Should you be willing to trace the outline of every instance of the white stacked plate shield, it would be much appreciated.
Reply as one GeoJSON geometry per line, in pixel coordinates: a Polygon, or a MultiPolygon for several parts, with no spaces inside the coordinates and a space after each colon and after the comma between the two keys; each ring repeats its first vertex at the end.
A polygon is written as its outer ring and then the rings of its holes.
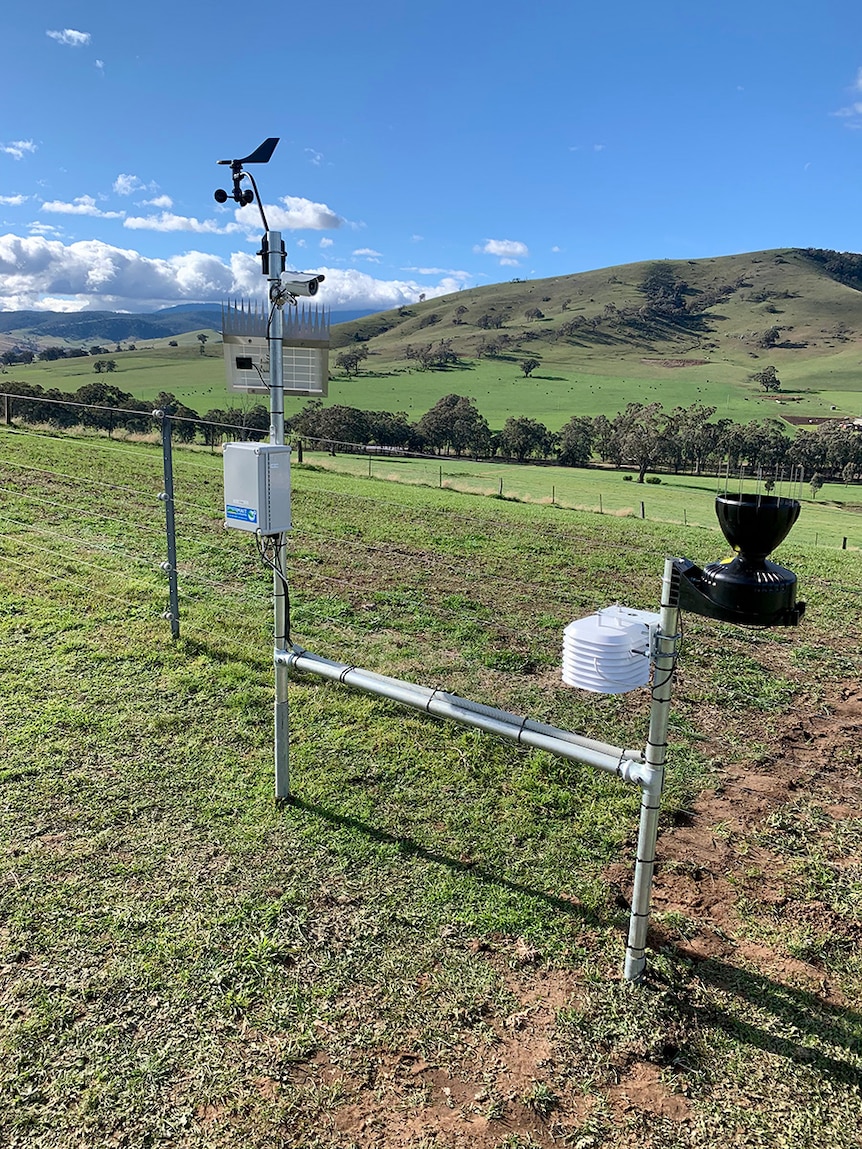
{"type": "Polygon", "coordinates": [[[653,619],[644,612],[629,611],[621,607],[612,607],[571,623],[565,628],[563,644],[562,677],[565,684],[590,691],[611,694],[624,693],[648,684],[650,671],[650,639],[648,619],[653,619]]]}

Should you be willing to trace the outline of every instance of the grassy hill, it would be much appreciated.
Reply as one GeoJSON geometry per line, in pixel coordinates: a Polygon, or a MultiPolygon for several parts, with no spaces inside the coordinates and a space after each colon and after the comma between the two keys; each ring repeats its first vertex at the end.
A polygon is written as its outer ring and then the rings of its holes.
{"type": "MultiPolygon", "coordinates": [[[[710,259],[640,263],[535,281],[515,281],[473,289],[342,324],[334,329],[329,402],[377,410],[402,410],[417,418],[446,393],[471,395],[493,427],[501,427],[508,415],[530,415],[555,430],[574,414],[614,413],[632,399],[660,401],[668,408],[698,400],[715,406],[720,414],[742,421],[765,416],[790,416],[798,419],[862,415],[862,281],[856,267],[859,257],[796,249],[785,249],[710,259]],[[448,342],[459,361],[443,370],[419,370],[407,349],[448,342]],[[361,342],[370,352],[357,378],[348,379],[334,366],[338,353],[361,342]],[[782,394],[766,395],[750,377],[769,363],[778,369],[782,394]],[[519,364],[529,356],[540,364],[526,379],[519,364]],[[644,289],[652,280],[665,290],[648,294],[644,289]]],[[[117,385],[144,399],[168,389],[198,411],[225,404],[225,389],[214,331],[205,357],[196,359],[196,331],[181,336],[181,348],[169,348],[166,338],[118,357],[117,385]]],[[[91,368],[86,360],[11,369],[15,376],[48,386],[78,388],[91,368]]],[[[305,404],[298,399],[286,401],[288,415],[305,404]]]]}

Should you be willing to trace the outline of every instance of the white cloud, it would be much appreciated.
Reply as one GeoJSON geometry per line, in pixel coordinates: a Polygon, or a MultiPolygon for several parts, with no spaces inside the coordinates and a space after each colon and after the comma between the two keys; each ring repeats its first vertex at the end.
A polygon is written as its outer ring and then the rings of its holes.
{"type": "MultiPolygon", "coordinates": [[[[854,99],[851,103],[832,113],[833,116],[844,119],[846,127],[854,129],[862,127],[862,101],[854,99]]],[[[857,95],[862,93],[862,67],[859,67],[853,83],[848,87],[850,92],[857,95]]]]}
{"type": "Polygon", "coordinates": [[[169,209],[174,205],[171,197],[165,194],[162,194],[152,199],[142,201],[144,205],[165,209],[169,209]]]}
{"type": "Polygon", "coordinates": [[[127,196],[144,188],[144,184],[136,175],[130,174],[122,173],[118,175],[113,184],[113,188],[114,192],[120,195],[127,196]]]}
{"type": "Polygon", "coordinates": [[[322,237],[319,242],[319,246],[322,248],[328,248],[334,246],[334,240],[328,237],[322,237]]]}
{"type": "Polygon", "coordinates": [[[41,210],[51,213],[87,216],[105,219],[123,218],[124,212],[104,211],[98,207],[94,198],[88,195],[84,195],[71,202],[59,201],[47,201],[42,204],[41,210]]]}
{"type": "Polygon", "coordinates": [[[559,245],[553,245],[551,249],[551,252],[557,254],[555,253],[559,253],[563,250],[562,249],[559,245]]]}
{"type": "Polygon", "coordinates": [[[423,267],[409,266],[401,269],[405,271],[417,273],[426,276],[444,275],[452,277],[462,282],[466,282],[472,278],[471,273],[463,270],[453,269],[446,269],[435,267],[423,267]]]}
{"type": "MultiPolygon", "coordinates": [[[[24,237],[9,234],[0,237],[0,309],[141,310],[187,301],[218,300],[239,295],[260,297],[264,286],[258,259],[246,252],[235,252],[227,262],[211,254],[193,251],[169,258],[148,258],[135,251],[91,240],[65,244],[57,239],[35,235],[24,237]]],[[[327,275],[319,297],[327,306],[363,309],[384,309],[417,301],[421,293],[428,298],[456,292],[463,284],[447,275],[433,285],[407,280],[380,280],[356,269],[312,268],[327,275]]]]}
{"type": "Polygon", "coordinates": [[[88,45],[91,40],[91,34],[87,32],[83,32],[72,29],[65,29],[61,31],[46,31],[47,36],[64,45],[74,47],[79,47],[88,45]]]}
{"type": "Polygon", "coordinates": [[[31,154],[36,152],[37,148],[35,144],[32,140],[18,140],[4,144],[0,144],[0,152],[10,155],[14,159],[18,160],[22,159],[25,154],[31,154]]]}
{"type": "Polygon", "coordinates": [[[163,211],[156,215],[127,217],[124,221],[124,227],[133,230],[147,230],[159,232],[188,232],[214,234],[232,234],[241,230],[238,225],[231,223],[222,226],[213,220],[199,220],[194,217],[187,217],[163,211]]]}
{"type": "Polygon", "coordinates": [[[358,257],[366,259],[371,262],[379,262],[382,257],[382,253],[370,248],[361,248],[353,251],[352,254],[354,257],[358,257]]]}
{"type": "Polygon", "coordinates": [[[325,273],[326,279],[318,298],[330,308],[354,308],[383,310],[418,301],[420,294],[428,299],[457,292],[463,284],[447,276],[431,287],[412,280],[379,280],[366,273],[356,269],[326,268],[315,269],[325,273]]]}
{"type": "Polygon", "coordinates": [[[20,206],[29,199],[29,197],[21,194],[14,195],[0,195],[0,205],[16,206],[20,206]]]}
{"type": "Polygon", "coordinates": [[[95,59],[95,67],[99,70],[104,72],[104,62],[100,59],[95,59]]]}
{"type": "MultiPolygon", "coordinates": [[[[344,225],[347,221],[329,208],[326,204],[318,203],[302,197],[284,196],[280,202],[285,206],[275,205],[267,205],[264,210],[271,230],[334,230],[344,225]]],[[[237,223],[248,232],[250,238],[260,238],[260,220],[258,212],[249,209],[237,208],[235,212],[237,223]]]]}
{"type": "Polygon", "coordinates": [[[501,266],[518,266],[518,260],[529,255],[528,247],[520,241],[487,239],[483,245],[475,245],[473,251],[480,254],[488,254],[499,257],[501,266]]]}
{"type": "Polygon", "coordinates": [[[94,240],[83,241],[67,245],[58,240],[35,236],[25,238],[6,234],[0,238],[0,305],[5,309],[24,307],[45,308],[45,297],[64,297],[75,301],[77,310],[105,307],[112,309],[138,309],[187,300],[216,299],[233,294],[259,290],[261,278],[257,262],[250,257],[230,267],[214,256],[196,251],[167,259],[149,259],[132,250],[126,250],[94,240]]]}
{"type": "Polygon", "coordinates": [[[315,166],[319,166],[324,158],[322,154],[314,149],[310,148],[305,148],[304,150],[309,159],[309,162],[315,166]]]}

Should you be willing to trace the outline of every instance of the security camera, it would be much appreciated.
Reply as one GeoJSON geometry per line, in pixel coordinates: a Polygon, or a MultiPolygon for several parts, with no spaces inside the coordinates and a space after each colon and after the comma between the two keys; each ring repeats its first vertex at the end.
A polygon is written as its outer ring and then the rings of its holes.
{"type": "Polygon", "coordinates": [[[310,275],[289,271],[281,273],[281,284],[283,289],[294,296],[313,296],[317,294],[320,284],[326,279],[323,274],[310,275]]]}

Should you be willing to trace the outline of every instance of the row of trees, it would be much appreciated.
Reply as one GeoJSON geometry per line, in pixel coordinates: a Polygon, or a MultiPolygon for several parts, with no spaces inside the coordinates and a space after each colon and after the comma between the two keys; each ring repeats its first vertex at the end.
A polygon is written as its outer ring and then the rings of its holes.
{"type": "MultiPolygon", "coordinates": [[[[556,433],[529,416],[509,417],[500,431],[492,431],[471,398],[450,393],[413,423],[404,412],[370,411],[313,400],[284,424],[292,437],[320,441],[332,448],[352,444],[449,455],[551,461],[564,466],[587,466],[597,458],[609,466],[635,468],[639,482],[656,469],[699,474],[724,467],[761,469],[766,475],[801,467],[805,474],[852,481],[862,475],[862,431],[838,422],[823,423],[813,431],[800,430],[790,439],[781,420],[767,419],[741,424],[726,418],[715,419],[716,408],[699,402],[665,412],[660,403],[632,403],[614,416],[574,416],[556,433]]],[[[132,433],[151,432],[153,408],[169,409],[177,418],[174,435],[181,441],[200,439],[213,448],[229,437],[260,440],[268,434],[271,413],[261,404],[242,408],[210,409],[202,416],[167,393],[160,393],[154,402],[141,401],[100,379],[82,387],[72,395],[19,382],[5,387],[14,396],[7,401],[6,418],[66,428],[79,424],[111,433],[122,428],[132,433]]]]}
{"type": "Polygon", "coordinates": [[[334,444],[353,443],[459,455],[508,457],[517,461],[552,460],[564,466],[587,466],[596,457],[608,465],[635,468],[640,483],[650,470],[690,471],[697,474],[727,466],[733,471],[743,467],[760,468],[767,474],[801,467],[806,475],[818,473],[851,481],[862,473],[862,432],[838,423],[824,423],[814,431],[798,430],[794,439],[787,436],[785,424],[773,418],[743,424],[727,419],[714,419],[716,408],[698,403],[664,412],[661,403],[631,403],[615,416],[574,416],[557,432],[552,432],[539,421],[525,416],[508,418],[500,431],[494,433],[471,399],[453,394],[443,397],[414,424],[403,413],[367,412],[344,406],[325,407],[318,399],[288,422],[293,434],[334,444]]]}
{"type": "MultiPolygon", "coordinates": [[[[3,351],[0,355],[0,365],[7,367],[18,365],[29,365],[37,359],[44,362],[51,362],[63,359],[73,359],[91,356],[101,356],[109,353],[109,349],[101,345],[92,345],[89,349],[52,345],[42,348],[37,352],[17,346],[3,351]]],[[[125,348],[131,351],[136,350],[136,345],[132,343],[125,348]]],[[[119,352],[124,349],[118,344],[114,351],[119,352]]]]}

